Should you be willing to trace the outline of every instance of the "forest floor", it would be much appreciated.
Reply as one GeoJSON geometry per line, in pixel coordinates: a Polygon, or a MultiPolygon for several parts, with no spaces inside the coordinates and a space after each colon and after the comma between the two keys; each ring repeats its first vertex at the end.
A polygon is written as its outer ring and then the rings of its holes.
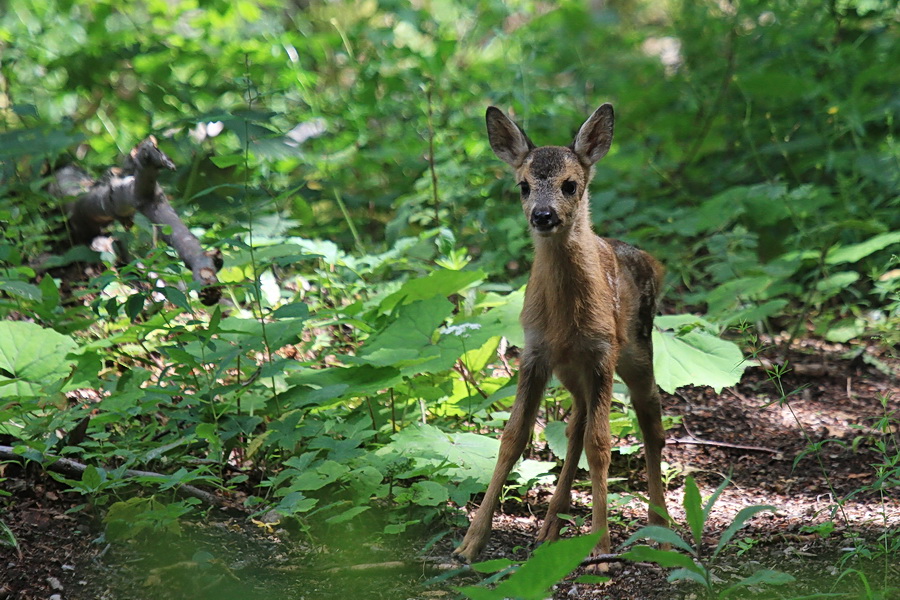
{"type": "MultiPolygon", "coordinates": [[[[760,568],[778,569],[797,578],[791,585],[728,597],[753,598],[795,598],[834,592],[845,598],[900,598],[900,494],[896,470],[886,496],[873,491],[877,467],[897,454],[900,361],[870,348],[848,357],[848,348],[807,342],[792,350],[788,371],[781,380],[790,402],[779,403],[782,393],[761,367],[749,370],[741,384],[718,395],[703,389],[684,389],[676,396],[664,395],[665,414],[682,418],[680,425],[670,430],[664,457],[675,473],[666,498],[675,521],[685,523],[682,501],[684,476],[693,474],[705,498],[728,476],[732,480],[710,514],[705,541],[710,548],[743,507],[770,504],[776,510],[757,514],[735,537],[735,547],[721,555],[714,572],[717,582],[732,583],[760,568]],[[880,399],[892,395],[887,408],[896,412],[890,436],[875,426],[885,412],[880,399]],[[877,553],[883,535],[893,547],[894,557],[877,553]],[[809,452],[810,444],[825,441],[818,454],[809,452]],[[878,451],[877,440],[887,444],[888,457],[878,451]],[[864,592],[864,581],[883,594],[864,592]],[[875,554],[869,558],[852,551],[854,547],[875,554]]],[[[428,586],[422,585],[454,564],[450,554],[463,531],[454,531],[424,551],[425,539],[384,540],[361,529],[329,537],[327,549],[294,533],[271,530],[240,515],[208,517],[205,521],[185,523],[181,536],[157,536],[140,544],[107,544],[96,511],[79,509],[84,498],[64,492],[65,487],[39,470],[0,464],[0,485],[10,495],[2,499],[1,521],[9,526],[19,548],[0,544],[0,600],[50,600],[230,598],[356,599],[455,598],[452,587],[478,582],[471,572],[428,586]]],[[[555,587],[553,599],[643,599],[703,598],[703,592],[694,584],[667,582],[668,571],[649,564],[624,564],[613,570],[609,584],[573,583],[580,570],[555,587]]],[[[482,558],[526,558],[552,490],[542,488],[506,503],[494,521],[494,534],[482,558]]],[[[614,548],[646,521],[646,507],[638,497],[622,492],[611,501],[611,531],[614,548]]],[[[645,490],[640,455],[615,455],[612,476],[624,479],[610,489],[645,490]]],[[[578,490],[571,514],[589,516],[589,494],[578,490]]]]}

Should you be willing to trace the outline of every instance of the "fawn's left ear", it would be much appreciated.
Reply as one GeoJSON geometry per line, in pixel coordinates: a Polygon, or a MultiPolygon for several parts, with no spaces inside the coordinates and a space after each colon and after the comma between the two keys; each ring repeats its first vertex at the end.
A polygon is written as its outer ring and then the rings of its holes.
{"type": "Polygon", "coordinates": [[[606,103],[601,106],[587,119],[578,132],[573,143],[572,148],[582,163],[589,166],[594,164],[606,155],[610,148],[613,137],[614,121],[614,112],[611,104],[606,103]]]}

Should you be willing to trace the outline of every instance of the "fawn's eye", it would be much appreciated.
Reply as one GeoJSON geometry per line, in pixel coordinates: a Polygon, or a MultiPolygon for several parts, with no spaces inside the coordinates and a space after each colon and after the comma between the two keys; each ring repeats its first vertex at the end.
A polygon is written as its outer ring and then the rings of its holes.
{"type": "Polygon", "coordinates": [[[565,195],[573,195],[577,190],[577,183],[571,180],[566,180],[561,187],[562,190],[565,195]]]}
{"type": "Polygon", "coordinates": [[[530,193],[530,188],[529,184],[525,181],[522,181],[518,184],[521,190],[521,193],[523,197],[527,197],[530,193]]]}

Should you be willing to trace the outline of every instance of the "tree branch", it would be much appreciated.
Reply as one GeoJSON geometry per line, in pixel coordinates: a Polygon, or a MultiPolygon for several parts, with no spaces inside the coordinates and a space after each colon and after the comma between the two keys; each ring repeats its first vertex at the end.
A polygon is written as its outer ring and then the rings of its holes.
{"type": "Polygon", "coordinates": [[[79,197],[69,207],[67,216],[70,223],[73,243],[90,245],[91,240],[102,233],[102,229],[117,219],[129,228],[135,212],[140,212],[156,227],[166,227],[171,230],[162,232],[162,239],[174,248],[185,265],[192,271],[193,279],[203,286],[199,295],[204,305],[213,305],[222,297],[216,274],[222,264],[221,254],[217,251],[204,252],[197,239],[183,223],[171,205],[164,191],[157,181],[161,169],[175,169],[175,164],[159,148],[154,137],[150,136],[131,151],[124,169],[112,169],[100,180],[84,191],[87,174],[71,166],[58,171],[56,185],[50,190],[58,195],[79,197]]]}
{"type": "MultiPolygon", "coordinates": [[[[86,465],[71,459],[53,456],[45,454],[44,459],[51,462],[41,462],[42,467],[49,471],[57,472],[70,477],[81,476],[86,469],[86,465]]],[[[175,488],[175,492],[183,496],[197,498],[209,505],[220,507],[224,506],[224,500],[216,495],[189,484],[184,484],[175,488]]],[[[168,477],[164,474],[148,471],[128,469],[123,473],[128,477],[154,478],[164,482],[168,477]]],[[[25,457],[16,453],[11,446],[0,446],[0,459],[7,460],[23,461],[25,457]]]]}

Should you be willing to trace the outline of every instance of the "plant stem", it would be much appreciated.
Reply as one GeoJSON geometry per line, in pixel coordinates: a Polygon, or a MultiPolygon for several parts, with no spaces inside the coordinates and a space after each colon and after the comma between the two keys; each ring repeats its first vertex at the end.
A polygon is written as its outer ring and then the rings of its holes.
{"type": "MultiPolygon", "coordinates": [[[[248,248],[254,279],[252,288],[254,301],[261,328],[261,335],[265,350],[265,358],[267,362],[271,361],[273,353],[268,337],[266,322],[263,314],[261,285],[259,283],[260,272],[256,257],[253,239],[253,215],[248,210],[248,248]]],[[[244,132],[244,142],[243,155],[244,163],[243,186],[245,197],[249,196],[249,143],[250,135],[248,118],[243,118],[244,132]]],[[[251,85],[249,71],[249,56],[245,54],[246,84],[245,90],[248,108],[248,113],[251,109],[254,98],[251,85]]],[[[271,377],[271,386],[276,414],[279,418],[282,413],[274,373],[271,377]]]]}
{"type": "Polygon", "coordinates": [[[435,218],[435,226],[437,229],[440,225],[440,202],[438,188],[438,178],[436,173],[434,144],[435,134],[433,120],[433,108],[432,95],[433,83],[429,83],[426,88],[429,141],[429,166],[431,177],[433,202],[435,218]]]}
{"type": "Polygon", "coordinates": [[[333,191],[335,199],[347,223],[353,237],[358,251],[363,254],[365,253],[365,248],[358,232],[340,193],[335,187],[333,191]]]}

